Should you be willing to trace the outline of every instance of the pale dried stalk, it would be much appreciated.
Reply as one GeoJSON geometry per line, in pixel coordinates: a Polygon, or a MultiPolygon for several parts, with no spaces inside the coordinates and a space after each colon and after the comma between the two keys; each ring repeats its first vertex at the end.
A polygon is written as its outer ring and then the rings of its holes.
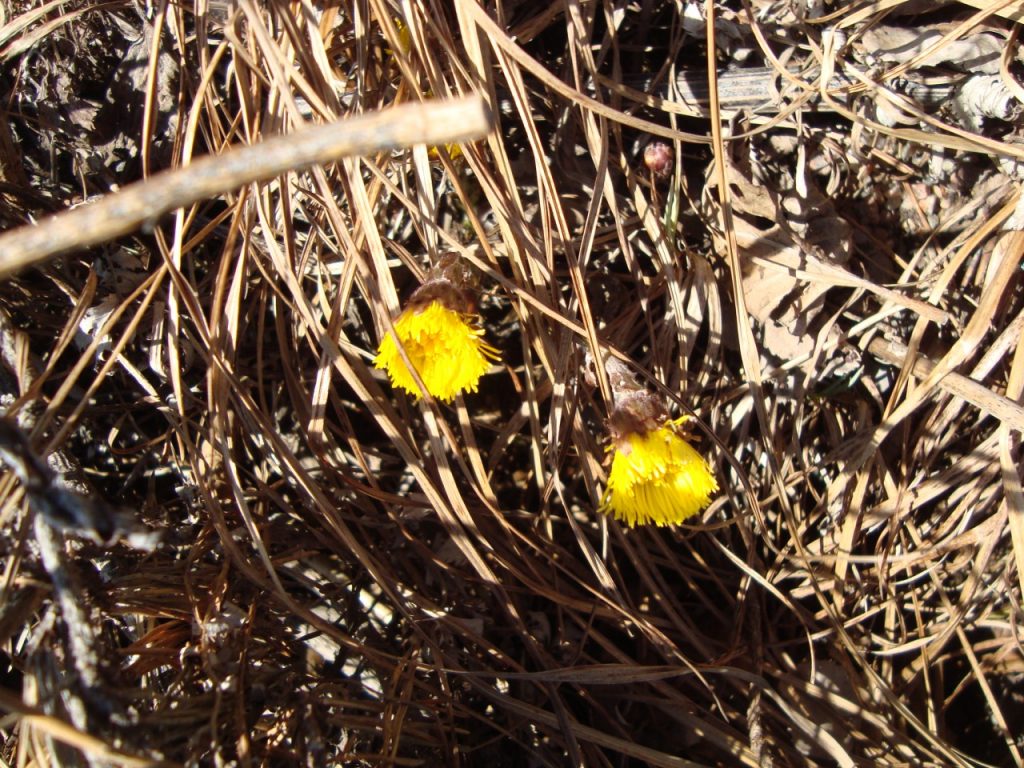
{"type": "MultiPolygon", "coordinates": [[[[983,411],[996,417],[1007,427],[1024,433],[1024,407],[1010,399],[992,391],[983,385],[963,375],[953,372],[940,380],[938,387],[950,394],[962,398],[983,411]]],[[[871,354],[889,364],[898,366],[903,365],[909,352],[907,348],[899,342],[876,338],[868,345],[868,350],[871,354]]],[[[937,365],[933,361],[918,354],[914,361],[913,374],[923,379],[928,377],[937,365]]]]}
{"type": "Polygon", "coordinates": [[[166,212],[226,193],[252,182],[272,178],[285,172],[332,162],[347,156],[371,154],[417,144],[440,145],[482,138],[490,129],[491,119],[479,95],[459,99],[413,103],[298,131],[220,155],[203,158],[183,168],[162,172],[92,203],[58,213],[33,226],[22,227],[0,236],[0,277],[58,254],[108,241],[131,232],[166,212]]]}
{"type": "MultiPolygon", "coordinates": [[[[753,67],[719,72],[717,76],[719,105],[722,115],[731,116],[740,111],[746,111],[761,115],[775,115],[796,98],[806,96],[808,104],[813,104],[816,112],[835,112],[832,105],[819,99],[816,92],[810,93],[819,74],[813,71],[793,72],[788,75],[791,80],[802,84],[806,91],[784,89],[779,72],[771,67],[753,67]]],[[[595,78],[601,86],[630,99],[670,113],[699,117],[711,116],[707,71],[682,71],[675,78],[674,93],[664,94],[665,86],[656,87],[646,78],[624,84],[610,77],[599,75],[595,78]]],[[[950,98],[955,89],[946,85],[921,85],[913,83],[907,85],[907,96],[928,110],[937,108],[950,98]]],[[[842,98],[843,89],[849,88],[854,82],[840,73],[834,73],[826,88],[842,98]]]]}
{"type": "Polygon", "coordinates": [[[47,715],[40,709],[27,704],[15,695],[5,689],[0,691],[0,710],[6,711],[12,714],[14,720],[25,726],[30,726],[52,738],[79,750],[91,758],[104,761],[105,765],[125,766],[127,768],[145,768],[149,766],[167,765],[166,762],[128,754],[117,750],[98,737],[85,731],[74,727],[56,717],[47,715]]]}
{"type": "MultiPolygon", "coordinates": [[[[1014,21],[1024,21],[1024,1],[1020,1],[1010,3],[1004,7],[998,7],[992,11],[995,14],[1014,21]]],[[[959,0],[962,2],[973,7],[984,10],[992,7],[992,0],[959,0]]]]}

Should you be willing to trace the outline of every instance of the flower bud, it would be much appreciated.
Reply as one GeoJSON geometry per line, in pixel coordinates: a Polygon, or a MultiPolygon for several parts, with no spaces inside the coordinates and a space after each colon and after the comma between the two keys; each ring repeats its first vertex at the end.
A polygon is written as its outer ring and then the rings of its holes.
{"type": "Polygon", "coordinates": [[[667,179],[673,174],[675,167],[675,161],[673,147],[666,142],[655,140],[648,144],[643,151],[643,163],[657,179],[667,179]]]}

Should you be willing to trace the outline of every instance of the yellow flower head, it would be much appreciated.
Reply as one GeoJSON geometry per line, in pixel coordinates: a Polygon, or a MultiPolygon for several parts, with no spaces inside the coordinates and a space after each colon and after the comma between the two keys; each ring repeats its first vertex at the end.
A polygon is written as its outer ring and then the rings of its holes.
{"type": "MultiPolygon", "coordinates": [[[[398,40],[399,50],[404,54],[408,54],[412,47],[412,43],[411,32],[409,28],[402,19],[395,17],[393,21],[398,34],[398,40]]],[[[385,50],[389,55],[393,55],[393,51],[387,48],[385,50]]]]}
{"type": "Polygon", "coordinates": [[[613,412],[610,424],[614,438],[614,455],[606,489],[600,507],[630,527],[651,523],[662,526],[679,523],[696,514],[710,503],[711,495],[718,490],[718,485],[705,460],[683,437],[680,427],[688,417],[672,420],[665,417],[659,425],[651,420],[663,407],[650,405],[656,399],[647,392],[639,392],[613,412]]]}
{"type": "Polygon", "coordinates": [[[476,391],[480,378],[499,357],[498,352],[483,339],[483,331],[472,319],[472,297],[445,275],[430,280],[414,293],[407,308],[394,323],[397,340],[390,331],[382,340],[374,364],[376,368],[386,370],[393,385],[418,398],[422,394],[400,353],[399,342],[429,393],[436,399],[447,402],[463,391],[476,391]]]}

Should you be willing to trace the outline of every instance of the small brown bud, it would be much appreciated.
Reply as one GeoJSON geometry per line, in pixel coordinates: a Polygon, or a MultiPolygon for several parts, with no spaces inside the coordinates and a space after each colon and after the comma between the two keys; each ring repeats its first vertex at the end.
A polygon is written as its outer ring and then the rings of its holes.
{"type": "Polygon", "coordinates": [[[674,152],[670,144],[660,141],[653,141],[645,147],[643,154],[644,165],[649,169],[656,178],[665,179],[671,176],[674,171],[675,165],[674,152]]]}

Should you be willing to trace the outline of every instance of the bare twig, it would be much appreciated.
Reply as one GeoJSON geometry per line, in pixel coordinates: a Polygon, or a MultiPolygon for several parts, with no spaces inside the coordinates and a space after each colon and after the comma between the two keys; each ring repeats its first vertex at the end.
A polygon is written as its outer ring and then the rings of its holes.
{"type": "Polygon", "coordinates": [[[0,276],[7,275],[34,263],[65,252],[98,244],[131,232],[166,212],[234,190],[245,184],[314,165],[330,163],[346,156],[369,154],[417,144],[440,145],[477,139],[487,133],[491,121],[481,98],[476,96],[444,101],[419,102],[359,116],[281,136],[216,156],[203,158],[183,168],[166,171],[91,203],[54,215],[33,226],[22,227],[0,236],[0,276]]]}

